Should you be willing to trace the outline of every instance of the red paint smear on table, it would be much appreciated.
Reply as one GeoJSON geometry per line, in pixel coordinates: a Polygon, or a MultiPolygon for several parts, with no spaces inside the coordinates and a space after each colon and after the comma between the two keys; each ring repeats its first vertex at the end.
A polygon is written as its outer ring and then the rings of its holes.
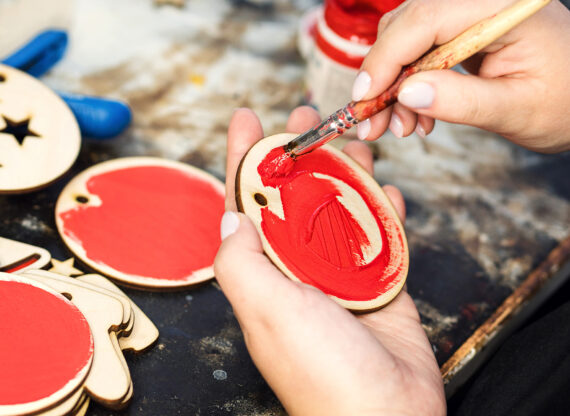
{"type": "Polygon", "coordinates": [[[321,148],[296,159],[288,174],[281,176],[268,176],[267,163],[274,159],[275,155],[268,156],[259,164],[258,171],[264,185],[279,189],[283,206],[285,221],[273,213],[268,206],[261,209],[262,219],[261,227],[269,243],[288,269],[302,281],[320,289],[325,293],[348,301],[365,301],[374,299],[387,291],[399,282],[400,273],[408,261],[404,254],[403,235],[388,234],[384,227],[394,230],[398,229],[390,212],[372,196],[357,174],[341,159],[321,148]],[[331,180],[316,177],[313,173],[320,173],[344,182],[360,194],[376,221],[382,240],[382,251],[365,265],[362,249],[370,245],[364,231],[349,211],[338,199],[340,192],[331,180]]]}
{"type": "Polygon", "coordinates": [[[0,281],[0,332],[1,336],[0,349],[0,405],[12,405],[32,402],[48,397],[61,389],[88,365],[93,352],[93,339],[87,322],[79,310],[72,304],[64,299],[29,284],[12,281],[0,281]]]}
{"type": "Polygon", "coordinates": [[[98,196],[103,203],[99,206],[80,206],[59,215],[64,224],[64,232],[83,246],[89,258],[99,263],[103,263],[123,273],[139,276],[171,280],[188,280],[193,272],[212,265],[220,243],[219,226],[224,210],[224,195],[210,182],[173,168],[154,166],[136,166],[104,173],[90,178],[87,183],[88,192],[98,196]]]}

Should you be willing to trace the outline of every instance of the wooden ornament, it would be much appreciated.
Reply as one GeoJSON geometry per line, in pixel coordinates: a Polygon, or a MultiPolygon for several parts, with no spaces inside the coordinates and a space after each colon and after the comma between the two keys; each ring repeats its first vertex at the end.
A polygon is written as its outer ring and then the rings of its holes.
{"type": "MultiPolygon", "coordinates": [[[[128,298],[131,304],[131,308],[134,313],[134,325],[131,332],[125,335],[126,330],[118,340],[122,350],[132,350],[136,352],[140,352],[151,346],[158,338],[159,332],[154,324],[134,302],[128,298]]],[[[114,292],[120,295],[126,296],[117,286],[103,276],[95,274],[88,274],[77,277],[76,279],[114,292]]]]}
{"type": "Polygon", "coordinates": [[[94,342],[88,322],[77,306],[51,288],[25,277],[0,272],[0,325],[3,334],[0,346],[0,415],[14,415],[36,413],[64,403],[70,404],[79,393],[77,391],[85,381],[94,359],[94,342]]]}
{"type": "Polygon", "coordinates": [[[61,261],[54,259],[51,260],[52,266],[48,271],[62,275],[67,276],[75,276],[83,274],[81,270],[74,268],[74,258],[70,258],[64,261],[61,261]]]}
{"type": "Polygon", "coordinates": [[[118,409],[126,405],[125,398],[132,389],[130,374],[125,369],[123,356],[110,334],[118,330],[123,322],[124,313],[123,304],[116,298],[92,289],[60,280],[61,276],[42,270],[32,270],[24,273],[23,276],[31,279],[38,280],[57,291],[68,294],[76,306],[83,314],[89,323],[93,337],[94,353],[93,364],[85,383],[85,388],[91,397],[98,402],[108,407],[118,409]]]}
{"type": "Polygon", "coordinates": [[[85,290],[95,292],[115,299],[121,303],[123,314],[121,323],[112,329],[115,332],[121,332],[127,328],[132,328],[134,320],[134,314],[131,307],[131,301],[125,296],[95,285],[84,282],[80,280],[71,278],[51,271],[39,270],[30,270],[23,273],[28,277],[32,278],[36,277],[40,278],[42,282],[49,286],[53,282],[55,286],[54,288],[62,293],[68,293],[72,296],[76,289],[85,290]]]}
{"type": "Polygon", "coordinates": [[[78,388],[75,392],[66,399],[56,406],[43,411],[38,415],[45,416],[52,416],[71,415],[75,414],[76,409],[79,409],[86,399],[87,397],[82,388],[78,388]]]}
{"type": "MultiPolygon", "coordinates": [[[[84,307],[90,306],[107,307],[98,296],[104,295],[116,299],[123,306],[123,316],[121,325],[113,325],[108,332],[109,341],[115,352],[117,361],[104,363],[100,360],[94,362],[93,368],[107,370],[109,365],[112,365],[113,371],[108,372],[108,376],[115,378],[115,373],[120,366],[128,379],[127,383],[119,383],[120,387],[113,396],[94,395],[94,399],[105,406],[117,409],[124,408],[133,396],[133,386],[128,367],[121,350],[130,349],[138,352],[148,348],[158,337],[158,331],[154,325],[149,319],[117,286],[101,275],[91,274],[82,275],[76,278],[72,278],[47,271],[37,270],[32,270],[24,273],[28,278],[35,279],[71,297],[74,302],[78,302],[84,307]],[[92,302],[86,302],[89,296],[93,297],[92,302]]],[[[101,392],[99,384],[103,381],[101,376],[94,377],[93,382],[88,378],[85,384],[90,394],[101,392]]],[[[95,346],[101,340],[105,341],[105,337],[97,337],[95,346]]],[[[112,384],[117,384],[114,379],[112,384]]]]}
{"type": "Polygon", "coordinates": [[[89,397],[85,395],[84,397],[72,411],[71,414],[73,416],[85,416],[87,412],[88,406],[89,408],[90,399],[89,397]]]}
{"type": "Polygon", "coordinates": [[[52,91],[36,79],[16,69],[0,64],[0,193],[17,193],[31,191],[48,185],[67,172],[78,156],[81,143],[81,136],[76,120],[68,106],[52,91]]]}
{"type": "Polygon", "coordinates": [[[279,176],[267,166],[275,166],[275,158],[283,155],[283,146],[297,136],[293,134],[280,134],[263,139],[251,148],[241,162],[236,179],[236,198],[238,209],[253,221],[260,235],[266,254],[289,278],[315,286],[347,309],[360,312],[375,310],[392,300],[404,286],[409,264],[408,249],[403,227],[391,203],[375,180],[360,166],[345,154],[327,145],[295,160],[285,174],[279,176]]]}
{"type": "Polygon", "coordinates": [[[31,269],[37,269],[42,268],[51,262],[51,254],[45,249],[6,238],[0,237],[0,272],[11,273],[31,269]]]}
{"type": "Polygon", "coordinates": [[[170,289],[184,287],[205,281],[213,277],[213,261],[220,243],[219,224],[224,211],[224,185],[214,177],[200,170],[180,162],[148,157],[133,157],[112,160],[93,166],[75,177],[63,190],[56,204],[56,223],[61,237],[73,253],[92,268],[105,275],[130,285],[155,289],[170,289]]]}

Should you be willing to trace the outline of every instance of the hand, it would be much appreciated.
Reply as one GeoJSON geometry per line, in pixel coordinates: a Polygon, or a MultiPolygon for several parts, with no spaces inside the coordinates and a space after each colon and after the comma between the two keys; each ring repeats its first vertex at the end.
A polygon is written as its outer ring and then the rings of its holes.
{"type": "MultiPolygon", "coordinates": [[[[421,326],[417,309],[407,292],[403,291],[386,308],[364,315],[354,315],[341,307],[320,291],[308,285],[290,280],[277,269],[264,254],[259,236],[253,224],[245,215],[228,212],[222,220],[222,234],[224,238],[215,261],[215,273],[219,283],[231,304],[242,329],[247,347],[255,364],[291,415],[357,415],[378,414],[441,415],[446,413],[442,379],[429,342],[421,326]]],[[[249,110],[241,109],[234,113],[228,132],[227,189],[226,211],[235,211],[234,179],[239,162],[247,150],[264,135],[256,115],[249,110]]],[[[318,113],[307,107],[300,107],[292,113],[287,126],[288,131],[300,133],[319,122],[318,113]]],[[[364,143],[354,141],[345,146],[345,151],[372,173],[372,159],[370,151],[364,143]]],[[[385,190],[403,221],[405,215],[403,198],[396,188],[385,185],[385,190]]]]}
{"type": "MultiPolygon", "coordinates": [[[[422,137],[433,129],[434,119],[476,126],[496,133],[526,148],[537,151],[551,153],[570,149],[570,118],[567,113],[570,106],[570,11],[557,0],[553,0],[550,4],[463,64],[463,68],[475,75],[463,75],[451,70],[429,71],[412,75],[400,87],[397,104],[370,119],[371,123],[359,124],[359,136],[370,140],[379,137],[389,125],[394,134],[401,137],[409,135],[415,130],[422,137]]],[[[383,16],[379,24],[378,39],[367,56],[357,77],[353,91],[353,99],[371,98],[382,92],[392,83],[403,66],[413,62],[433,46],[447,42],[477,22],[512,4],[513,0],[483,0],[461,1],[431,0],[408,0],[393,11],[383,16]]]]}

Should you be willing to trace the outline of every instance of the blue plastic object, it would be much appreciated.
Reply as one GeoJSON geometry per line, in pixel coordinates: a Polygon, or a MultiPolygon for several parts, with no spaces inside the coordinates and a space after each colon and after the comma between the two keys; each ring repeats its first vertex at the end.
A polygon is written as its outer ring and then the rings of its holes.
{"type": "Polygon", "coordinates": [[[59,92],[59,94],[71,109],[75,116],[80,127],[82,134],[91,138],[98,139],[107,139],[118,135],[131,123],[131,110],[126,104],[120,101],[88,96],[71,94],[59,92]]]}
{"type": "MultiPolygon", "coordinates": [[[[126,129],[132,120],[131,110],[125,102],[97,97],[57,92],[70,108],[76,118],[80,129],[83,136],[98,139],[108,139],[116,136],[126,129]]],[[[46,30],[38,35],[17,51],[3,60],[3,64],[19,69],[36,77],[43,75],[63,57],[68,41],[68,37],[65,31],[58,30],[46,30]]]]}
{"type": "Polygon", "coordinates": [[[68,39],[66,32],[59,30],[46,30],[38,35],[17,51],[3,60],[4,64],[21,70],[36,77],[43,75],[47,71],[62,58],[67,47],[68,39]]]}

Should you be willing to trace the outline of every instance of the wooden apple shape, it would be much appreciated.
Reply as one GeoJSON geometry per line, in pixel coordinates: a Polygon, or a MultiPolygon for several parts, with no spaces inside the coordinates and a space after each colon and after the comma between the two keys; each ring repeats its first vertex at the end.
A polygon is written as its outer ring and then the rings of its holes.
{"type": "Polygon", "coordinates": [[[213,261],[220,243],[219,224],[224,211],[224,186],[219,180],[203,171],[183,163],[165,159],[149,157],[127,157],[107,161],[92,166],[75,177],[63,190],[56,204],[56,223],[61,237],[74,254],[84,262],[101,273],[127,284],[152,289],[170,289],[181,288],[203,282],[213,277],[213,261]]]}
{"type": "Polygon", "coordinates": [[[236,197],[238,209],[252,219],[261,237],[265,252],[278,268],[291,279],[315,286],[347,309],[362,312],[378,309],[392,300],[404,286],[409,264],[409,255],[403,227],[392,204],[374,179],[360,166],[345,154],[330,146],[324,146],[296,159],[287,169],[276,172],[273,167],[281,147],[294,138],[295,134],[280,134],[265,138],[252,147],[241,162],[236,179],[236,197]]]}

